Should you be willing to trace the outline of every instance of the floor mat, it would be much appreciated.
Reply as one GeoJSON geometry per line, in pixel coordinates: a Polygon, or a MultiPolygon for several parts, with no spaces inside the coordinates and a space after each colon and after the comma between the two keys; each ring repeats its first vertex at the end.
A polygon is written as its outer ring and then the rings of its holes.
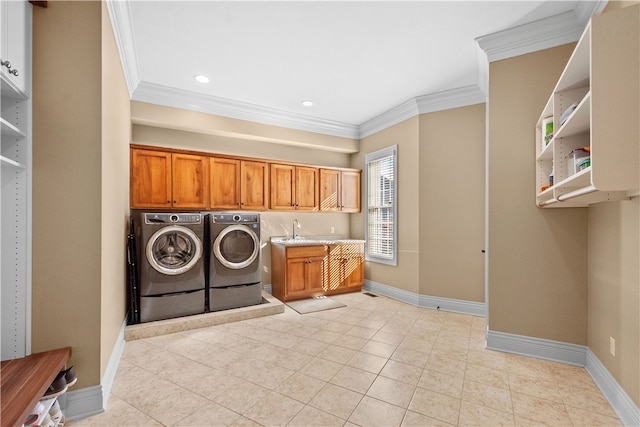
{"type": "Polygon", "coordinates": [[[344,307],[347,305],[336,301],[330,298],[325,297],[321,297],[287,302],[286,304],[291,308],[301,314],[305,314],[327,310],[344,307]]]}

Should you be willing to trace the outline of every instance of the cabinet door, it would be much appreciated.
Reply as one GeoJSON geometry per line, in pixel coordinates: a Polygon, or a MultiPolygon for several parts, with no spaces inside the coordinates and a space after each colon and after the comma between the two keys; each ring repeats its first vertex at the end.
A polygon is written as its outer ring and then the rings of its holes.
{"type": "Polygon", "coordinates": [[[209,162],[208,158],[201,156],[176,153],[172,155],[172,186],[173,206],[178,208],[205,209],[208,207],[208,185],[207,174],[209,162]]]}
{"type": "Polygon", "coordinates": [[[364,283],[364,255],[350,255],[345,257],[342,259],[343,275],[344,279],[342,283],[342,287],[361,287],[364,283]]]}
{"type": "Polygon", "coordinates": [[[27,93],[26,83],[28,80],[28,52],[30,52],[30,48],[27,43],[27,35],[31,28],[31,5],[26,1],[2,1],[0,4],[0,42],[1,52],[0,57],[3,62],[8,61],[1,68],[1,72],[10,81],[16,85],[22,92],[27,93]]]}
{"type": "Polygon", "coordinates": [[[312,295],[324,294],[325,284],[325,257],[321,256],[314,257],[308,257],[306,264],[306,275],[307,291],[312,295]]]}
{"type": "Polygon", "coordinates": [[[319,195],[320,211],[339,211],[339,195],[340,172],[339,170],[325,169],[320,169],[320,188],[319,195]]]}
{"type": "Polygon", "coordinates": [[[295,209],[295,167],[291,165],[277,164],[270,164],[270,180],[271,191],[270,206],[272,210],[290,210],[295,209]]]}
{"type": "Polygon", "coordinates": [[[210,205],[212,209],[239,209],[241,200],[240,193],[241,189],[240,182],[240,168],[241,162],[238,160],[212,157],[210,160],[210,177],[209,181],[210,195],[210,205]]]}
{"type": "Polygon", "coordinates": [[[131,208],[160,208],[171,207],[172,203],[171,198],[172,194],[171,187],[171,154],[166,152],[158,151],[131,149],[131,187],[130,191],[131,195],[131,208]]]}
{"type": "Polygon", "coordinates": [[[295,206],[297,210],[304,210],[311,211],[318,210],[319,199],[318,194],[318,169],[311,167],[303,167],[299,166],[295,168],[295,206]]]}
{"type": "Polygon", "coordinates": [[[268,205],[268,199],[267,194],[268,188],[268,164],[265,162],[241,161],[241,175],[240,180],[241,184],[241,203],[240,208],[247,210],[266,210],[268,205]]]}
{"type": "Polygon", "coordinates": [[[360,212],[360,173],[356,171],[342,171],[340,183],[341,184],[340,199],[340,207],[342,212],[360,212]]]}
{"type": "Polygon", "coordinates": [[[286,279],[285,296],[287,300],[299,298],[303,298],[309,296],[309,292],[307,286],[307,264],[308,258],[304,257],[300,257],[296,258],[288,258],[287,262],[286,279]]]}

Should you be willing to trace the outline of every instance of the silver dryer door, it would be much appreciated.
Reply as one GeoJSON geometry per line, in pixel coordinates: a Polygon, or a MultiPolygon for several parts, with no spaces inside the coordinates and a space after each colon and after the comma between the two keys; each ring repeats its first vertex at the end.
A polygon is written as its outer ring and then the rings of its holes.
{"type": "Polygon", "coordinates": [[[201,257],[203,252],[203,247],[202,242],[192,230],[183,226],[177,225],[172,225],[160,229],[153,234],[146,245],[146,256],[149,263],[156,271],[168,275],[178,275],[186,272],[193,268],[201,257]]]}
{"type": "Polygon", "coordinates": [[[224,266],[230,269],[239,270],[247,267],[255,261],[260,252],[260,243],[259,239],[254,231],[245,225],[236,224],[223,228],[214,241],[213,246],[213,251],[216,259],[224,266]]]}

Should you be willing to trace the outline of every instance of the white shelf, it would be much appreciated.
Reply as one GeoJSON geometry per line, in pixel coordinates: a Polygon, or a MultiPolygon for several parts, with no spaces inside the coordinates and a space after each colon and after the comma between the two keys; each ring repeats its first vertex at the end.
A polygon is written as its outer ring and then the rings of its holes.
{"type": "Polygon", "coordinates": [[[26,166],[20,163],[10,159],[4,156],[0,155],[0,164],[4,167],[6,166],[11,167],[17,169],[25,170],[26,166]]]}
{"type": "Polygon", "coordinates": [[[22,137],[22,138],[27,137],[25,133],[17,127],[3,118],[0,117],[1,132],[3,136],[7,136],[22,137]]]}
{"type": "Polygon", "coordinates": [[[637,24],[640,17],[640,7],[638,5],[593,16],[584,31],[536,125],[536,204],[541,207],[587,207],[594,203],[624,199],[638,193],[640,185],[640,168],[638,143],[640,136],[637,119],[640,114],[640,105],[637,81],[639,72],[640,31],[637,24]],[[589,150],[590,166],[574,174],[572,159],[572,151],[582,148],[589,150]],[[554,133],[549,145],[544,146],[542,124],[544,119],[553,116],[554,133]],[[541,191],[549,185],[549,175],[554,174],[554,185],[541,191]]]}

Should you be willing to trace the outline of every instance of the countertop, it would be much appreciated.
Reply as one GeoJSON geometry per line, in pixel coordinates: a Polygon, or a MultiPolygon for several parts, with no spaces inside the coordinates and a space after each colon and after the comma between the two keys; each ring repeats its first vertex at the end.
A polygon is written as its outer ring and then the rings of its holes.
{"type": "Polygon", "coordinates": [[[325,245],[350,244],[364,244],[365,240],[345,238],[341,236],[297,236],[294,238],[287,236],[279,236],[270,238],[271,244],[275,244],[287,246],[302,246],[325,245]]]}

